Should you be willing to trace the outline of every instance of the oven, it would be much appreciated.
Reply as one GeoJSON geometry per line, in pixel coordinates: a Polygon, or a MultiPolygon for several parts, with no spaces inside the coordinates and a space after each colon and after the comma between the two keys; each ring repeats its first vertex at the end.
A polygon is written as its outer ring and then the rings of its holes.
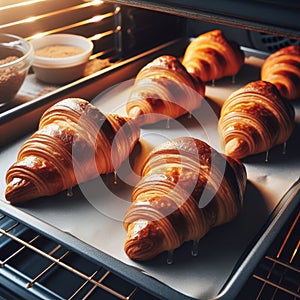
{"type": "MultiPolygon", "coordinates": [[[[221,29],[226,35],[240,44],[246,55],[246,65],[233,81],[230,77],[206,84],[208,100],[218,105],[226,96],[240,85],[258,77],[261,64],[269,54],[288,45],[300,45],[299,4],[278,0],[246,1],[160,1],[121,1],[75,0],[57,1],[28,0],[24,1],[6,0],[0,3],[0,32],[18,35],[29,41],[39,34],[70,33],[81,35],[92,41],[94,46],[90,61],[92,68],[83,77],[64,85],[46,84],[36,79],[34,72],[30,69],[20,90],[14,99],[0,108],[0,161],[1,165],[0,226],[0,299],[122,299],[126,300],[191,299],[205,300],[212,299],[236,300],[249,299],[265,300],[300,299],[300,260],[299,251],[300,239],[299,204],[300,200],[299,157],[300,104],[299,99],[294,101],[296,126],[287,146],[287,153],[283,155],[280,147],[271,150],[266,163],[263,153],[245,162],[250,178],[247,183],[244,207],[240,216],[232,222],[210,232],[199,243],[197,256],[187,255],[192,246],[188,242],[175,252],[172,264],[166,253],[152,263],[135,263],[128,260],[120,247],[122,241],[114,241],[123,237],[122,218],[118,212],[119,202],[114,199],[109,205],[101,200],[107,196],[95,195],[104,207],[100,208],[92,201],[86,201],[84,192],[78,187],[74,187],[72,199],[62,193],[50,199],[14,206],[5,201],[4,196],[6,170],[23,142],[36,128],[42,113],[56,102],[69,97],[80,97],[98,105],[105,110],[113,110],[122,105],[134,77],[143,66],[160,55],[167,54],[181,57],[190,41],[199,34],[215,29],[221,29]]],[[[156,135],[168,135],[166,127],[156,135]]],[[[151,130],[143,132],[147,136],[153,134],[151,130]]]]}

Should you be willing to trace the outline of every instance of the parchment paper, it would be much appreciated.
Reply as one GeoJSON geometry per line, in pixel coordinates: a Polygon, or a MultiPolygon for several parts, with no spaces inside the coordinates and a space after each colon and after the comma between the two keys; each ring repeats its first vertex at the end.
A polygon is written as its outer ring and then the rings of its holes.
{"type": "MultiPolygon", "coordinates": [[[[131,265],[184,294],[199,299],[209,299],[216,296],[229,277],[239,259],[263,225],[281,198],[291,185],[299,178],[300,162],[298,151],[300,147],[299,112],[299,102],[295,101],[297,123],[294,132],[287,145],[287,153],[282,155],[282,146],[277,146],[269,152],[269,159],[266,163],[264,153],[249,157],[243,160],[247,170],[248,179],[243,208],[240,214],[231,222],[211,230],[199,243],[199,254],[195,257],[191,255],[192,242],[188,242],[174,252],[173,264],[166,264],[167,254],[163,253],[153,260],[142,263],[136,263],[127,258],[123,251],[123,246],[126,234],[122,224],[123,216],[125,211],[129,205],[132,187],[140,177],[138,173],[141,163],[141,157],[154,146],[172,137],[187,135],[201,138],[217,150],[222,151],[217,131],[217,119],[220,107],[225,98],[232,92],[247,82],[259,79],[259,70],[262,60],[250,56],[232,84],[231,77],[216,81],[214,85],[207,83],[206,92],[206,100],[200,108],[193,112],[191,116],[186,115],[177,120],[163,121],[156,124],[145,126],[141,132],[141,142],[134,151],[129,160],[125,162],[117,173],[117,185],[113,174],[105,175],[74,188],[72,197],[67,197],[67,192],[63,192],[55,196],[32,201],[19,206],[20,209],[87,243],[127,264],[131,265]]],[[[113,87],[95,99],[92,103],[105,112],[125,113],[125,104],[132,85],[132,80],[113,87]]],[[[5,181],[5,172],[15,160],[20,146],[25,141],[26,137],[1,151],[0,160],[1,169],[0,186],[0,198],[4,199],[5,181]]]]}

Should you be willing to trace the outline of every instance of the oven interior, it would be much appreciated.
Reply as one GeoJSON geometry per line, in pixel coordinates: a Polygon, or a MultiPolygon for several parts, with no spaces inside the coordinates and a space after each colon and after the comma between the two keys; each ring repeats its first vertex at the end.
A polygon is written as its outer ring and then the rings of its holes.
{"type": "MultiPolygon", "coordinates": [[[[0,32],[16,34],[30,40],[37,34],[68,33],[80,34],[92,40],[95,48],[91,60],[109,61],[109,65],[84,78],[65,86],[49,86],[34,81],[34,74],[30,73],[28,79],[18,96],[10,104],[0,107],[0,155],[13,142],[36,128],[39,117],[45,109],[60,99],[74,95],[90,100],[117,81],[126,80],[152,58],[171,49],[175,55],[180,55],[183,46],[177,47],[183,39],[188,39],[204,32],[218,28],[227,36],[235,40],[246,49],[250,49],[263,56],[285,46],[300,44],[300,32],[293,18],[284,17],[277,23],[262,24],[259,15],[249,20],[246,16],[234,18],[229,14],[239,9],[230,1],[223,1],[224,8],[217,0],[214,10],[201,2],[191,1],[183,4],[178,1],[145,1],[113,2],[72,0],[60,1],[21,1],[6,0],[0,7],[0,32]]],[[[193,299],[136,270],[124,265],[118,261],[69,235],[66,235],[55,228],[22,212],[4,202],[0,206],[0,299],[183,299],[193,299]]],[[[219,292],[215,299],[300,299],[299,254],[299,179],[284,195],[262,230],[250,244],[254,245],[253,252],[242,257],[223,288],[219,292]]],[[[271,22],[279,10],[299,11],[298,4],[284,5],[283,1],[252,1],[268,10],[269,15],[265,18],[271,22]]],[[[250,11],[240,13],[249,13],[256,8],[250,5],[250,11]]]]}

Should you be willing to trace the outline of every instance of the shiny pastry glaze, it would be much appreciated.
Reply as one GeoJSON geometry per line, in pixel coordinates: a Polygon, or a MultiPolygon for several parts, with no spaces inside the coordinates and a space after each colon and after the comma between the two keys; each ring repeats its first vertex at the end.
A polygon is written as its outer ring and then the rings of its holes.
{"type": "Polygon", "coordinates": [[[48,109],[41,118],[39,128],[20,148],[17,160],[8,170],[6,176],[7,185],[6,192],[6,199],[12,203],[17,203],[43,196],[53,195],[78,184],[96,177],[100,174],[109,173],[117,169],[133,149],[135,144],[139,138],[140,129],[134,121],[129,118],[111,114],[105,115],[87,101],[77,98],[69,98],[61,101],[48,109]]]}
{"type": "Polygon", "coordinates": [[[234,41],[228,41],[224,36],[221,30],[214,30],[200,35],[191,41],[184,54],[182,63],[186,68],[188,72],[196,78],[200,78],[204,82],[205,82],[221,78],[227,76],[232,76],[237,74],[244,62],[244,53],[234,41]]]}
{"type": "Polygon", "coordinates": [[[282,99],[274,85],[268,82],[262,81],[251,82],[233,93],[227,98],[222,107],[218,127],[221,140],[226,154],[239,159],[243,158],[250,155],[262,152],[267,151],[276,145],[283,143],[290,137],[294,126],[294,112],[292,106],[282,99]]]}
{"type": "Polygon", "coordinates": [[[165,143],[153,149],[146,160],[143,169],[142,178],[135,188],[132,194],[132,203],[124,218],[124,226],[127,231],[127,237],[124,247],[125,251],[130,258],[136,260],[149,260],[163,251],[176,249],[186,241],[200,239],[213,227],[232,220],[238,213],[241,207],[246,183],[246,171],[242,164],[230,158],[225,157],[200,140],[187,137],[181,137],[165,143]]]}
{"type": "Polygon", "coordinates": [[[155,59],[140,70],[136,77],[133,88],[126,105],[127,114],[131,117],[137,118],[141,124],[153,123],[163,119],[176,118],[199,107],[203,98],[204,92],[204,84],[200,81],[192,77],[186,70],[177,58],[168,55],[164,55],[155,59]]]}
{"type": "Polygon", "coordinates": [[[300,82],[300,46],[292,45],[293,46],[288,46],[278,50],[269,56],[264,62],[261,69],[261,79],[273,83],[277,87],[282,97],[287,98],[285,99],[293,100],[300,97],[300,88],[299,90],[300,82]]]}

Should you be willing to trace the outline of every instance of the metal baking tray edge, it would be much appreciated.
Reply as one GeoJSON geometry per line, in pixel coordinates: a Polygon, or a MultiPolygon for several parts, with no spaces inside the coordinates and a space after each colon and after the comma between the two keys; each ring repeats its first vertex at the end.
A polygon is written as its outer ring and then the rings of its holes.
{"type": "Polygon", "coordinates": [[[236,268],[233,270],[231,275],[219,294],[215,299],[230,300],[234,299],[246,281],[253,272],[255,268],[279,233],[280,231],[300,202],[300,176],[292,185],[282,197],[264,225],[250,244],[247,249],[236,264],[236,268]]]}
{"type": "MultiPolygon", "coordinates": [[[[157,297],[167,300],[171,299],[176,300],[197,300],[179,292],[150,276],[116,259],[69,234],[58,229],[34,217],[2,200],[0,200],[0,209],[6,214],[39,232],[92,260],[100,264],[109,270],[157,297]]],[[[236,267],[219,293],[212,299],[219,300],[233,300],[236,296],[273,241],[292,213],[300,202],[300,177],[289,189],[282,198],[264,226],[253,241],[250,242],[248,249],[236,264],[236,267]]]]}

